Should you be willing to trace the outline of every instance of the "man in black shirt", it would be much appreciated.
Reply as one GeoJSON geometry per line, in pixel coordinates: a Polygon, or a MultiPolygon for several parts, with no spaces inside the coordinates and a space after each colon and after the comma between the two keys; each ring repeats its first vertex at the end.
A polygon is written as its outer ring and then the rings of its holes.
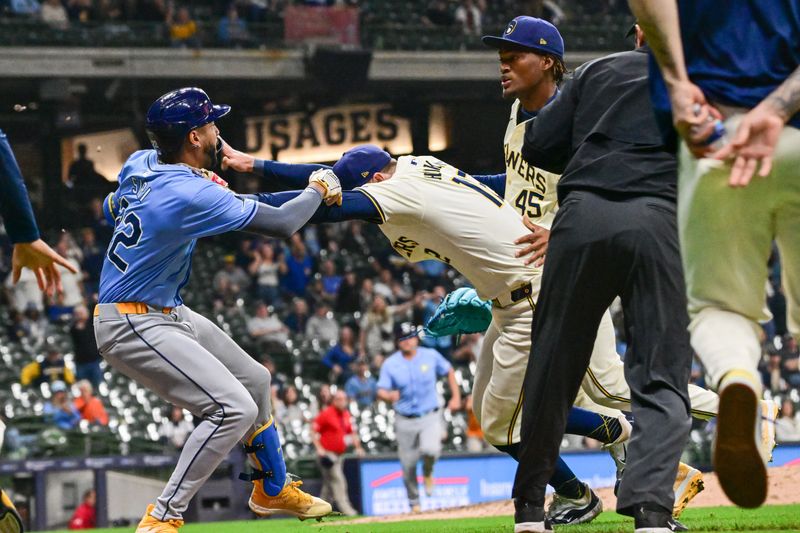
{"type": "MultiPolygon", "coordinates": [[[[628,343],[624,369],[632,394],[632,409],[636,422],[617,503],[618,512],[634,516],[637,530],[672,531],[673,484],[680,455],[690,430],[688,384],[692,355],[687,331],[688,319],[676,221],[677,166],[675,156],[664,147],[650,105],[647,79],[648,55],[641,47],[633,51],[615,54],[584,64],[564,86],[559,96],[528,125],[521,155],[533,166],[562,175],[557,189],[560,207],[553,225],[532,332],[533,344],[525,379],[519,463],[514,487],[516,532],[550,531],[542,513],[546,485],[554,465],[570,408],[585,374],[601,317],[617,295],[622,299],[628,343]]],[[[637,34],[637,45],[643,44],[643,35],[637,34]]]]}
{"type": "Polygon", "coordinates": [[[88,380],[96,390],[104,378],[100,366],[100,357],[95,339],[93,322],[86,307],[82,305],[74,308],[74,321],[70,329],[70,335],[72,339],[75,353],[74,362],[76,366],[76,380],[88,380]]]}

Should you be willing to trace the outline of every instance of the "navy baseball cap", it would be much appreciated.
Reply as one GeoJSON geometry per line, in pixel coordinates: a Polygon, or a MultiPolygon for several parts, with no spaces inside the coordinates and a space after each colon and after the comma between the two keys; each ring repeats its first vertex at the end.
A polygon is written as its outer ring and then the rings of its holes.
{"type": "Polygon", "coordinates": [[[508,24],[502,36],[482,36],[482,42],[488,47],[499,49],[512,45],[529,49],[539,52],[551,54],[563,60],[564,50],[564,44],[562,36],[554,25],[542,19],[529,16],[518,16],[508,24]]]}
{"type": "Polygon", "coordinates": [[[396,325],[394,329],[395,338],[397,342],[418,336],[419,332],[417,326],[410,322],[404,322],[396,325]]]}
{"type": "Polygon", "coordinates": [[[192,130],[215,121],[229,113],[231,109],[229,105],[213,105],[208,95],[202,89],[194,87],[186,87],[164,94],[151,104],[146,117],[145,128],[153,146],[159,153],[173,151],[180,147],[184,136],[192,130]]]}
{"type": "Polygon", "coordinates": [[[335,163],[332,169],[340,181],[343,190],[351,190],[370,181],[375,173],[383,169],[392,159],[390,154],[375,145],[365,144],[356,147],[344,153],[342,157],[335,163]]]}

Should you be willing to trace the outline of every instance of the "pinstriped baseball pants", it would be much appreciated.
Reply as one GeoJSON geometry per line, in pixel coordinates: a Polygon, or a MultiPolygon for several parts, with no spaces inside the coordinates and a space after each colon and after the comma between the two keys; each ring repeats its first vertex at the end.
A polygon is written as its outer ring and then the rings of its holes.
{"type": "Polygon", "coordinates": [[[99,304],[99,315],[94,319],[96,339],[100,353],[111,366],[172,404],[186,409],[201,420],[184,445],[177,465],[156,504],[153,516],[161,520],[180,519],[190,500],[235,445],[270,420],[270,373],[245,352],[226,334],[209,320],[185,306],[176,307],[168,315],[154,308],[147,314],[121,315],[113,304],[99,304]]]}

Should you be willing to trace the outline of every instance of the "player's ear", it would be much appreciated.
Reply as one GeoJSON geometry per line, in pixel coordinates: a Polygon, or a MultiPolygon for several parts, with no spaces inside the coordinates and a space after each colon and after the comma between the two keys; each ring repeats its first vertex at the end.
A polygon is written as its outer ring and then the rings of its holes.
{"type": "Polygon", "coordinates": [[[381,172],[375,172],[372,179],[369,181],[373,183],[378,183],[388,179],[389,175],[381,172]]]}
{"type": "Polygon", "coordinates": [[[194,148],[201,148],[202,144],[199,134],[196,129],[190,131],[188,135],[189,144],[194,148]]]}

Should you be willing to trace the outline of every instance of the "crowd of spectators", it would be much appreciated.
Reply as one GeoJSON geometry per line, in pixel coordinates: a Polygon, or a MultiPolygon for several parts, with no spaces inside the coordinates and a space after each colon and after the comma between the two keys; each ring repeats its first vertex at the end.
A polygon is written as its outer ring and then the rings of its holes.
{"type": "MultiPolygon", "coordinates": [[[[277,420],[301,433],[328,404],[337,391],[344,393],[355,410],[370,409],[376,402],[376,379],[384,359],[396,350],[392,332],[396,323],[407,321],[424,325],[448,291],[465,282],[453,271],[439,262],[408,263],[395,254],[376,227],[355,221],[336,225],[309,226],[286,241],[251,237],[244,234],[219,239],[211,245],[228,251],[218,255],[217,271],[209,273],[211,319],[238,315],[244,328],[230,334],[273,374],[273,406],[277,420]],[[295,386],[295,375],[307,373],[309,367],[283,366],[277,369],[275,361],[303,342],[313,348],[321,372],[302,378],[316,381],[312,394],[295,386]]],[[[7,309],[6,337],[36,356],[18,370],[20,386],[47,391],[43,415],[53,426],[69,431],[82,423],[100,427],[110,424],[103,397],[93,393],[106,385],[104,367],[96,347],[90,310],[96,301],[103,256],[111,234],[96,197],[74,218],[83,226],[59,233],[53,247],[80,268],[77,275],[62,270],[63,295],[43,297],[32,274],[26,269],[18,285],[12,285],[7,274],[3,304],[7,309]],[[50,342],[44,333],[52,322],[63,326],[70,342],[68,347],[50,342]]],[[[767,302],[775,318],[764,326],[764,355],[761,369],[765,391],[783,405],[778,431],[778,440],[800,440],[800,420],[794,407],[800,400],[800,354],[796,341],[787,333],[785,301],[781,286],[781,265],[776,252],[770,262],[771,273],[767,302]]],[[[482,342],[481,334],[423,340],[470,376],[482,342]]],[[[164,406],[165,415],[157,433],[167,448],[181,448],[193,426],[191,415],[178,408],[164,406]]],[[[87,195],[105,192],[103,182],[87,185],[94,170],[84,151],[70,170],[72,184],[87,195]]],[[[460,407],[467,421],[466,446],[473,451],[485,448],[465,384],[465,402],[460,407]]],[[[693,381],[704,386],[702,367],[696,362],[692,372],[693,381]]],[[[9,247],[5,244],[0,263],[7,273],[9,247]]],[[[617,349],[624,354],[626,340],[620,336],[617,349]]],[[[572,443],[581,447],[591,443],[582,440],[572,443]]],[[[617,316],[618,331],[624,331],[617,316]]],[[[191,283],[185,292],[194,293],[191,283]]]]}
{"type": "Polygon", "coordinates": [[[416,32],[439,28],[450,34],[461,34],[471,42],[491,26],[493,32],[502,27],[513,17],[522,14],[541,17],[558,25],[583,16],[630,16],[625,0],[582,0],[574,3],[561,0],[439,0],[432,2],[417,2],[416,9],[410,9],[407,0],[209,0],[188,2],[172,0],[0,0],[0,15],[37,20],[52,28],[62,30],[101,25],[118,29],[139,24],[160,25],[159,34],[173,46],[195,48],[204,46],[244,48],[263,45],[275,30],[266,29],[265,24],[282,24],[287,6],[351,6],[360,9],[361,25],[374,25],[378,28],[407,26],[416,32]]]}

